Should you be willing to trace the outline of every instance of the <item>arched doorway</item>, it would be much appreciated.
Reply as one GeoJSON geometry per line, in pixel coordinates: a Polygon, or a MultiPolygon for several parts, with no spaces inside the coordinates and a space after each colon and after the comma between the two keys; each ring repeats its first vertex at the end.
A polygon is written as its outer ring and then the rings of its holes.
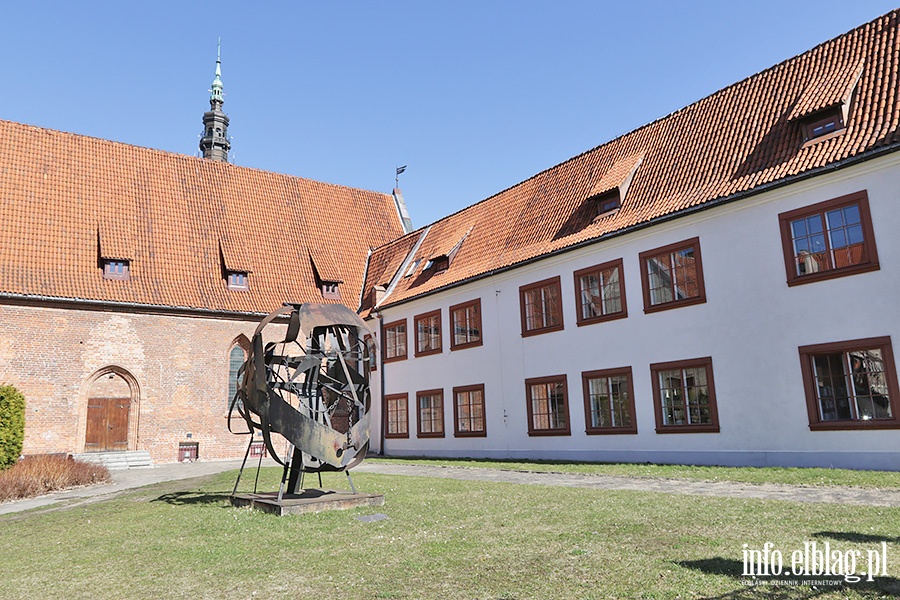
{"type": "Polygon", "coordinates": [[[125,371],[113,367],[109,367],[98,372],[92,379],[87,388],[87,408],[84,451],[89,452],[124,451],[129,450],[129,435],[135,420],[132,414],[136,412],[137,398],[137,387],[133,378],[125,371]]]}

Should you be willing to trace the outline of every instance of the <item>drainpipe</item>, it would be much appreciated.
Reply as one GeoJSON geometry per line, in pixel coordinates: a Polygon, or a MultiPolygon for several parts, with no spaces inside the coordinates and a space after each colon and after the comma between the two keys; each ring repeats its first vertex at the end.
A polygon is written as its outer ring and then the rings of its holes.
{"type": "Polygon", "coordinates": [[[379,456],[385,456],[385,432],[387,420],[386,415],[386,409],[385,392],[386,388],[385,381],[386,376],[385,369],[383,346],[384,332],[383,315],[380,311],[375,314],[378,320],[378,347],[376,347],[380,372],[379,381],[380,379],[381,412],[380,441],[379,452],[379,456]]]}

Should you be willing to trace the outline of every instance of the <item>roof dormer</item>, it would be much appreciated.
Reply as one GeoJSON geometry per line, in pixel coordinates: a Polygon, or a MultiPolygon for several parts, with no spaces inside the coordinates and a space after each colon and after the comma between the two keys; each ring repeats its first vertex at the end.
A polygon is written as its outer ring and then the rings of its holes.
{"type": "Polygon", "coordinates": [[[848,119],[850,102],[863,70],[863,62],[844,65],[814,77],[807,85],[788,116],[788,122],[798,122],[803,130],[804,143],[824,138],[844,130],[848,119]]]}
{"type": "Polygon", "coordinates": [[[613,213],[620,208],[625,199],[628,190],[637,170],[641,164],[644,157],[643,153],[628,156],[618,161],[607,171],[600,178],[591,189],[585,201],[596,204],[596,216],[601,216],[613,213]]]}

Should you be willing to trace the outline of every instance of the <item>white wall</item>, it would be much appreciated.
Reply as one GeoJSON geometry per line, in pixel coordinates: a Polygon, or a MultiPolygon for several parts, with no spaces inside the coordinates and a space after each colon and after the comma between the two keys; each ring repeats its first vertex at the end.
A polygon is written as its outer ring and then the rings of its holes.
{"type": "MultiPolygon", "coordinates": [[[[719,464],[848,466],[858,468],[900,469],[900,430],[810,431],[798,352],[798,346],[890,335],[900,356],[900,317],[896,306],[900,290],[900,154],[895,154],[564,254],[384,311],[384,322],[407,318],[409,359],[386,364],[386,393],[409,393],[410,438],[385,440],[386,454],[548,458],[609,461],[641,461],[719,464]],[[788,288],[777,214],[861,190],[867,190],[881,270],[788,288]],[[649,364],[712,356],[720,433],[656,434],[649,364]],[[697,236],[700,240],[707,302],[644,315],[638,253],[697,236]],[[586,435],[581,384],[582,371],[632,366],[638,435],[586,435]],[[618,258],[623,258],[628,318],[577,327],[573,271],[618,258]],[[530,377],[567,374],[571,436],[529,437],[528,433],[524,380],[530,377]],[[561,277],[565,330],[522,338],[518,287],[557,275],[561,277]],[[488,434],[486,438],[453,437],[452,387],[484,383],[488,434]],[[484,345],[450,352],[449,306],[480,297],[484,345]],[[415,391],[434,388],[444,388],[445,438],[416,438],[415,391]],[[443,353],[419,358],[414,357],[414,316],[438,308],[442,311],[443,353]]],[[[373,446],[378,447],[380,414],[376,407],[373,446]]],[[[373,380],[376,406],[380,372],[373,380]]]]}

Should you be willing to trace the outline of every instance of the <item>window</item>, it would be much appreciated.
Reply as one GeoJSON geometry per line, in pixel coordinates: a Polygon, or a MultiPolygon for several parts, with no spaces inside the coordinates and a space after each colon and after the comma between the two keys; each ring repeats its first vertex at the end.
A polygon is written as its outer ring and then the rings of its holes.
{"type": "MultiPolygon", "coordinates": [[[[234,345],[229,352],[229,372],[227,398],[226,406],[229,409],[237,391],[238,385],[240,384],[239,371],[246,359],[246,351],[239,345],[234,345]]],[[[240,400],[235,407],[241,407],[240,400]]]]}
{"type": "Polygon", "coordinates": [[[377,360],[376,345],[374,337],[372,335],[366,334],[364,337],[364,342],[366,349],[366,359],[369,364],[370,371],[377,371],[377,360]]]}
{"type": "Polygon", "coordinates": [[[329,299],[340,300],[339,284],[335,282],[323,282],[321,287],[322,295],[324,299],[329,299]]]}
{"type": "Polygon", "coordinates": [[[520,306],[523,337],[564,329],[561,299],[561,290],[560,277],[556,277],[520,287],[520,306]]]}
{"type": "Polygon", "coordinates": [[[110,279],[125,280],[129,279],[129,273],[130,261],[124,260],[104,260],[102,264],[103,266],[103,277],[106,279],[110,279]]]}
{"type": "Polygon", "coordinates": [[[807,118],[803,123],[804,131],[804,139],[807,141],[832,133],[843,130],[844,126],[842,110],[840,106],[837,106],[807,118]]]}
{"type": "Polygon", "coordinates": [[[467,302],[450,307],[451,328],[452,332],[451,343],[451,350],[455,350],[482,345],[480,299],[467,302]]]}
{"type": "Polygon", "coordinates": [[[402,394],[385,395],[386,409],[386,421],[385,438],[408,438],[408,394],[404,393],[402,394]]]}
{"type": "Polygon", "coordinates": [[[627,317],[623,276],[622,259],[609,262],[574,272],[577,309],[577,324],[580,326],[598,322],[627,317]]]}
{"type": "Polygon", "coordinates": [[[431,312],[416,316],[414,320],[415,326],[416,349],[415,354],[417,357],[440,353],[442,349],[441,318],[441,311],[439,309],[431,312]]]}
{"type": "Polygon", "coordinates": [[[614,211],[620,207],[620,195],[619,190],[617,187],[616,189],[601,195],[592,198],[597,204],[597,215],[604,215],[613,211],[614,211]]]}
{"type": "Polygon", "coordinates": [[[656,433],[718,432],[719,428],[713,380],[712,358],[706,357],[691,360],[654,364],[650,365],[653,383],[654,405],[656,420],[656,433]]]}
{"type": "Polygon", "coordinates": [[[422,259],[416,259],[410,264],[407,270],[404,275],[405,278],[411,277],[416,270],[422,259]]]}
{"type": "Polygon", "coordinates": [[[528,425],[528,435],[570,435],[570,429],[567,399],[567,381],[565,375],[530,379],[525,381],[527,399],[528,425]]]}
{"type": "Polygon", "coordinates": [[[898,385],[890,337],[879,337],[835,343],[803,346],[799,350],[811,430],[900,428],[897,409],[898,385]]]}
{"type": "Polygon", "coordinates": [[[879,266],[867,196],[865,190],[781,214],[779,218],[788,284],[790,286],[876,270],[879,266]]]}
{"type": "Polygon", "coordinates": [[[440,389],[417,392],[418,420],[418,437],[444,437],[443,392],[444,391],[440,389]]]}
{"type": "Polygon", "coordinates": [[[644,298],[644,311],[647,313],[706,302],[699,238],[693,238],[685,241],[640,253],[640,259],[644,298]]]}
{"type": "Polygon", "coordinates": [[[248,290],[248,273],[241,271],[227,271],[227,285],[228,289],[237,290],[248,290]]]}
{"type": "Polygon", "coordinates": [[[407,342],[406,319],[393,322],[384,325],[384,343],[383,354],[385,363],[407,359],[407,342]]]}
{"type": "Polygon", "coordinates": [[[484,384],[453,387],[454,409],[454,425],[456,437],[486,437],[486,423],[484,389],[484,384]]]}
{"type": "Polygon", "coordinates": [[[637,433],[635,418],[634,398],[632,380],[632,371],[630,367],[582,372],[586,430],[586,434],[624,434],[637,433]]]}

